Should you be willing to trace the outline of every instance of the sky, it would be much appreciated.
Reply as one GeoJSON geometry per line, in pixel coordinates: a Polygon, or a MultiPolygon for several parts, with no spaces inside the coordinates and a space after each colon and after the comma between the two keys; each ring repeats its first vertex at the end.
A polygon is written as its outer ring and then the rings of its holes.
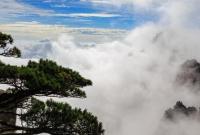
{"type": "Polygon", "coordinates": [[[43,24],[59,25],[63,25],[69,27],[83,27],[96,28],[119,29],[130,29],[137,26],[149,21],[155,21],[158,17],[152,12],[136,12],[129,4],[125,4],[122,6],[117,6],[112,4],[114,3],[109,1],[103,0],[62,0],[1,0],[0,2],[1,18],[0,23],[4,23],[27,22],[37,22],[43,24]]]}

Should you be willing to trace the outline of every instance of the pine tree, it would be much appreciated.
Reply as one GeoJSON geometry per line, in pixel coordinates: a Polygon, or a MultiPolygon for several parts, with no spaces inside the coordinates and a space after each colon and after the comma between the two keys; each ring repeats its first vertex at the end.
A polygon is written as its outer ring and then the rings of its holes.
{"type": "Polygon", "coordinates": [[[11,57],[21,57],[21,51],[16,47],[10,47],[10,45],[12,45],[14,40],[13,39],[11,35],[5,34],[1,32],[0,33],[0,55],[9,57],[13,56],[11,57]]]}
{"type": "MultiPolygon", "coordinates": [[[[60,97],[86,98],[86,93],[82,89],[83,87],[92,85],[91,81],[82,77],[79,73],[68,68],[63,67],[58,65],[54,62],[50,60],[44,60],[40,59],[39,62],[29,61],[27,66],[14,66],[5,64],[2,62],[0,62],[0,84],[5,84],[10,86],[5,92],[0,93],[0,134],[4,135],[9,134],[25,134],[32,135],[30,134],[48,133],[54,135],[102,135],[104,131],[102,124],[98,119],[86,110],[82,110],[77,108],[72,108],[69,104],[65,103],[59,103],[52,100],[52,99],[45,102],[38,100],[35,96],[39,97],[41,96],[52,97],[50,96],[60,97]],[[12,120],[18,116],[22,124],[14,124],[16,119],[12,120]],[[20,113],[15,109],[19,108],[24,111],[20,113]],[[4,119],[4,116],[9,116],[13,119],[4,119]]],[[[4,51],[8,48],[8,44],[13,44],[13,40],[11,36],[6,34],[0,33],[0,48],[5,49],[1,55],[11,57],[9,56],[21,57],[21,52],[15,47],[7,50],[13,50],[11,51],[4,51]]]]}

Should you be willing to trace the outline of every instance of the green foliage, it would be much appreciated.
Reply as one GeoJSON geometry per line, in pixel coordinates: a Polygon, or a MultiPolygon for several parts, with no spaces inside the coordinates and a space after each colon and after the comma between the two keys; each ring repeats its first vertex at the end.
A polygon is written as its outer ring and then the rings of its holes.
{"type": "Polygon", "coordinates": [[[11,47],[7,46],[13,44],[13,40],[14,41],[12,37],[10,36],[12,35],[3,34],[5,33],[0,32],[0,48],[1,50],[0,55],[11,57],[11,56],[14,57],[21,57],[21,51],[17,48],[16,47],[10,48],[11,47]]]}
{"type": "Polygon", "coordinates": [[[57,95],[65,97],[86,97],[86,96],[85,92],[80,89],[85,86],[92,85],[91,81],[82,77],[79,73],[72,70],[68,68],[65,68],[61,66],[58,66],[55,62],[48,60],[42,60],[42,59],[37,63],[38,62],[29,61],[28,65],[19,67],[15,66],[7,65],[0,63],[0,83],[5,84],[9,84],[7,85],[13,86],[12,90],[8,89],[13,92],[10,94],[15,94],[26,91],[27,95],[27,97],[34,95],[38,95],[47,96],[53,94],[53,95],[57,95]]]}
{"type": "MultiPolygon", "coordinates": [[[[86,93],[80,89],[85,86],[92,85],[91,81],[82,77],[79,73],[71,69],[58,66],[55,62],[48,60],[42,60],[42,59],[38,62],[29,61],[27,66],[20,66],[22,67],[7,65],[1,62],[0,63],[0,84],[7,84],[13,87],[9,88],[6,93],[0,95],[0,108],[10,108],[17,107],[24,103],[28,103],[28,99],[35,95],[39,96],[43,96],[56,95],[64,97],[75,97],[82,98],[86,97],[86,93]]],[[[58,103],[50,100],[44,103],[33,98],[26,109],[28,109],[27,112],[21,115],[21,120],[25,122],[26,124],[25,128],[14,127],[18,130],[24,131],[28,134],[38,134],[44,132],[59,135],[99,135],[103,134],[102,124],[98,122],[97,118],[90,113],[85,110],[81,112],[81,109],[72,109],[68,104],[58,103]]]]}
{"type": "MultiPolygon", "coordinates": [[[[47,96],[68,97],[85,98],[87,94],[81,89],[86,86],[92,85],[91,81],[83,77],[77,72],[65,67],[59,66],[54,62],[50,60],[44,60],[40,59],[39,62],[29,61],[27,66],[14,66],[5,64],[0,61],[0,84],[6,84],[10,86],[7,90],[0,95],[0,114],[4,115],[5,114],[10,115],[15,119],[17,115],[21,120],[21,126],[15,125],[15,120],[13,124],[0,119],[0,134],[9,135],[20,134],[19,133],[12,132],[17,130],[22,132],[21,134],[31,135],[31,134],[48,133],[55,135],[101,135],[105,132],[102,127],[102,123],[98,122],[98,119],[86,110],[82,111],[83,110],[77,108],[73,109],[69,104],[65,103],[59,103],[49,100],[45,103],[32,97],[35,96],[47,96]],[[15,114],[17,112],[9,110],[16,110],[16,108],[20,108],[26,111],[19,114],[15,114]]],[[[13,40],[11,36],[0,32],[0,49],[2,49],[2,53],[0,55],[9,56],[20,57],[21,53],[19,49],[15,47],[11,48],[8,47],[8,44],[12,44],[13,40]]]]}
{"type": "MultiPolygon", "coordinates": [[[[37,131],[38,133],[40,128],[42,133],[43,132],[44,132],[52,134],[61,135],[69,135],[67,134],[74,135],[101,135],[104,131],[102,128],[102,124],[98,122],[97,117],[94,116],[86,110],[82,111],[81,110],[76,108],[74,109],[66,103],[59,103],[52,101],[54,100],[49,100],[45,103],[41,102],[34,98],[33,97],[31,101],[32,107],[28,109],[27,113],[21,116],[21,119],[27,123],[27,127],[29,128],[33,128],[33,127],[38,129],[37,131]]],[[[31,134],[35,133],[35,131],[31,130],[29,132],[28,128],[27,131],[31,134]]]]}
{"type": "Polygon", "coordinates": [[[1,31],[0,33],[0,48],[4,48],[8,45],[6,44],[12,44],[13,42],[13,37],[12,39],[11,35],[3,34],[1,31]]]}

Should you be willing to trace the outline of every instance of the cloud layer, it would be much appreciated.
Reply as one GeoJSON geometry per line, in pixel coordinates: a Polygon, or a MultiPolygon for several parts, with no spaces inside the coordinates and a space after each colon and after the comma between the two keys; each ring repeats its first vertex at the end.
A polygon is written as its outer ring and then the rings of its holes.
{"type": "Polygon", "coordinates": [[[26,57],[32,58],[33,56],[37,57],[41,57],[40,55],[44,56],[45,53],[41,51],[45,51],[49,50],[46,48],[51,48],[49,44],[50,42],[51,41],[56,40],[59,35],[64,34],[70,35],[73,37],[74,41],[77,45],[82,46],[87,45],[92,46],[96,44],[108,42],[112,41],[116,39],[120,40],[126,36],[128,32],[125,30],[113,29],[109,29],[87,28],[68,28],[62,25],[47,25],[41,24],[37,22],[17,22],[19,23],[7,24],[0,24],[0,31],[1,31],[5,33],[11,34],[15,40],[14,44],[18,47],[23,50],[23,56],[26,57]],[[44,50],[40,48],[45,48],[48,50],[44,50]]]}
{"type": "MultiPolygon", "coordinates": [[[[110,135],[130,135],[134,134],[147,135],[154,135],[158,132],[164,132],[159,130],[161,121],[165,110],[172,106],[176,101],[181,100],[186,104],[198,106],[200,94],[195,94],[184,87],[176,87],[175,82],[176,76],[180,66],[185,60],[194,58],[199,59],[198,51],[200,47],[198,46],[199,40],[197,36],[200,32],[193,31],[186,29],[163,28],[153,24],[149,24],[134,30],[132,32],[124,41],[107,43],[87,48],[81,48],[76,45],[71,37],[66,35],[61,36],[57,41],[52,43],[52,49],[47,53],[47,57],[54,60],[63,65],[78,70],[85,76],[92,79],[94,83],[94,86],[87,89],[88,98],[82,101],[74,100],[71,101],[74,105],[89,109],[100,117],[104,124],[107,132],[106,133],[110,135]]],[[[171,135],[177,135],[175,131],[171,135]]],[[[197,134],[189,134],[193,135],[197,134]]]]}
{"type": "MultiPolygon", "coordinates": [[[[72,37],[68,35],[63,35],[56,41],[51,43],[52,49],[47,54],[48,58],[52,59],[65,66],[71,67],[79,71],[84,75],[93,80],[94,86],[87,89],[88,98],[82,101],[70,100],[72,104],[86,108],[98,115],[103,122],[107,132],[106,133],[110,135],[130,135],[134,134],[145,135],[157,135],[169,133],[171,135],[198,135],[197,126],[200,122],[192,121],[183,121],[177,124],[162,123],[162,120],[165,110],[174,105],[176,101],[180,100],[189,105],[198,107],[200,102],[199,94],[191,92],[189,88],[176,86],[175,81],[179,66],[188,59],[195,59],[200,60],[199,52],[200,48],[198,35],[200,34],[200,29],[193,29],[198,27],[198,22],[195,18],[192,24],[190,18],[196,14],[198,1],[192,1],[190,6],[187,6],[188,1],[172,1],[156,6],[156,10],[159,11],[161,18],[157,23],[149,23],[136,28],[123,40],[100,44],[92,47],[81,48],[75,44],[72,37]]],[[[139,4],[139,1],[129,1],[134,3],[139,4]]],[[[151,3],[154,1],[148,1],[151,3]]]]}

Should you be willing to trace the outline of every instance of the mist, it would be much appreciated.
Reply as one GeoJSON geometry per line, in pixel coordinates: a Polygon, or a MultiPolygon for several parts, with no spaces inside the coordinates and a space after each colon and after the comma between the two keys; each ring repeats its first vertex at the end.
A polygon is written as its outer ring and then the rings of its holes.
{"type": "Polygon", "coordinates": [[[52,42],[50,51],[45,55],[49,58],[56,61],[60,64],[81,71],[79,72],[93,81],[93,86],[86,89],[88,98],[84,100],[67,100],[73,105],[88,109],[96,114],[104,124],[106,130],[106,134],[111,135],[130,135],[134,134],[147,135],[159,135],[164,134],[177,135],[181,134],[190,135],[194,135],[198,134],[197,128],[200,123],[197,121],[191,121],[183,120],[183,123],[177,123],[177,124],[165,122],[163,120],[165,110],[173,106],[179,100],[185,104],[198,107],[200,102],[199,93],[192,91],[190,87],[176,85],[176,78],[181,68],[181,64],[190,59],[195,59],[199,60],[198,50],[200,49],[198,45],[199,41],[198,35],[199,31],[183,27],[184,28],[168,27],[161,27],[161,25],[150,23],[135,29],[122,41],[114,41],[109,43],[101,44],[91,47],[80,47],[74,43],[72,38],[68,35],[61,35],[57,41],[52,42]]]}
{"type": "Polygon", "coordinates": [[[51,51],[47,53],[47,57],[56,61],[65,66],[69,66],[79,71],[84,75],[91,79],[94,83],[93,87],[87,88],[88,99],[82,101],[70,100],[75,106],[79,106],[83,108],[87,108],[96,114],[103,122],[106,130],[106,134],[111,135],[130,135],[134,134],[143,135],[197,135],[199,132],[198,128],[199,122],[194,120],[190,120],[184,119],[177,123],[163,122],[164,111],[174,105],[179,100],[188,105],[194,106],[198,107],[200,102],[199,93],[195,93],[188,87],[181,87],[177,86],[175,80],[181,64],[190,59],[195,59],[199,60],[200,41],[199,37],[200,33],[199,28],[198,19],[194,18],[198,13],[198,1],[178,1],[172,1],[164,2],[157,6],[147,5],[141,8],[155,7],[154,11],[160,14],[161,18],[158,22],[150,22],[138,27],[134,28],[125,39],[97,45],[92,47],[81,48],[75,44],[70,35],[61,35],[56,42],[52,42],[51,51]]]}

